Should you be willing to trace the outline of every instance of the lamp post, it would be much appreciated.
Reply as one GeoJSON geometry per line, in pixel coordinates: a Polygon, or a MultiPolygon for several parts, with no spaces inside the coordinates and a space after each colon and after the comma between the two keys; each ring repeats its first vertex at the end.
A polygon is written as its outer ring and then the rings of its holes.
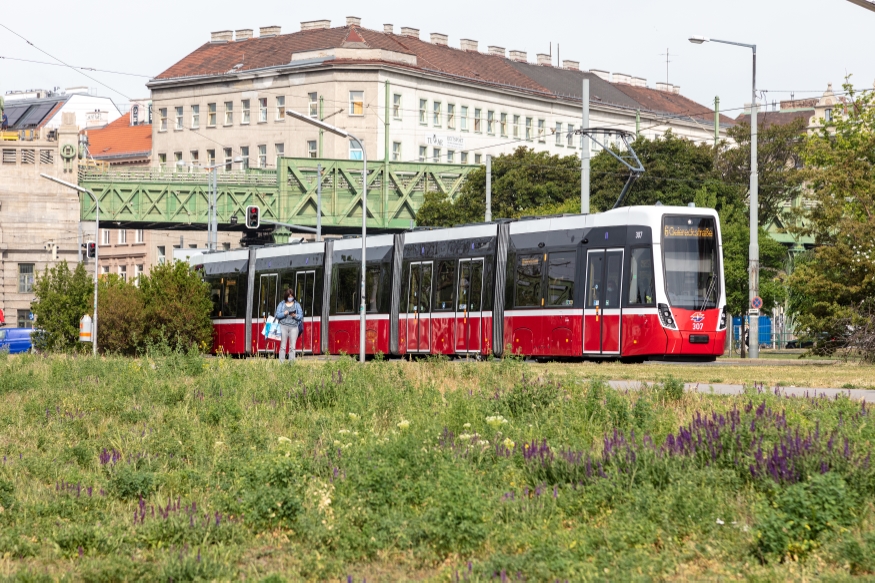
{"type": "Polygon", "coordinates": [[[366,243],[367,229],[366,225],[367,217],[367,157],[365,148],[362,141],[349,132],[331,125],[323,121],[315,119],[290,109],[285,111],[289,116],[344,138],[349,139],[358,144],[362,152],[363,165],[362,176],[363,180],[362,201],[362,246],[361,269],[361,288],[360,295],[361,299],[360,312],[360,362],[365,363],[366,325],[366,303],[365,299],[366,283],[366,243]]]}
{"type": "MultiPolygon", "coordinates": [[[[752,309],[754,298],[758,297],[759,271],[758,214],[758,176],[757,153],[757,126],[758,120],[756,88],[756,45],[716,39],[710,39],[700,36],[688,38],[692,44],[702,44],[706,42],[713,42],[744,47],[752,50],[752,87],[751,120],[750,202],[749,200],[750,212],[749,271],[749,300],[752,309]]],[[[757,359],[759,355],[759,333],[758,318],[759,312],[750,311],[749,339],[749,358],[757,359]]]]}
{"type": "MultiPolygon", "coordinates": [[[[209,188],[210,202],[208,225],[208,251],[217,251],[217,231],[218,227],[217,220],[217,169],[227,165],[227,163],[221,163],[205,167],[205,170],[210,170],[209,179],[209,188]]],[[[244,162],[242,157],[236,157],[232,160],[231,164],[244,162]]]]}
{"type": "Polygon", "coordinates": [[[93,355],[97,357],[97,335],[98,313],[98,292],[99,242],[99,217],[100,213],[99,204],[99,199],[90,189],[86,189],[74,184],[41,172],[40,176],[44,178],[62,185],[80,192],[88,194],[94,198],[96,207],[95,228],[96,228],[95,235],[94,279],[94,288],[92,334],[93,355]]]}

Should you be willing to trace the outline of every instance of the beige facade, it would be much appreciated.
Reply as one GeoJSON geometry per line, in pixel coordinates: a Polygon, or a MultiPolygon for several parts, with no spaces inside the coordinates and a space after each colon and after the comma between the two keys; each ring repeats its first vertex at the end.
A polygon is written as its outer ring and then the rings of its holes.
{"type": "MultiPolygon", "coordinates": [[[[4,312],[7,326],[32,325],[28,318],[33,297],[33,279],[63,260],[74,266],[78,259],[80,241],[87,236],[80,233],[79,212],[79,198],[75,191],[40,177],[40,172],[76,183],[77,158],[66,160],[60,155],[65,144],[76,148],[78,133],[74,114],[65,114],[57,139],[49,140],[45,128],[40,130],[33,141],[0,141],[0,244],[0,308],[4,312]]],[[[83,231],[93,233],[93,225],[82,224],[83,231]]]]}

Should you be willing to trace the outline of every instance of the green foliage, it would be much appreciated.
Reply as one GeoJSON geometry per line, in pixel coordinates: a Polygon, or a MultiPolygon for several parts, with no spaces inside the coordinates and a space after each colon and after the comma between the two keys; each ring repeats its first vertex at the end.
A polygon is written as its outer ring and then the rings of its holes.
{"type": "Polygon", "coordinates": [[[147,327],[144,296],[140,288],[114,275],[108,275],[103,278],[98,287],[99,347],[105,352],[133,355],[142,346],[145,332],[147,327]]]}
{"type": "Polygon", "coordinates": [[[36,278],[34,285],[34,301],[31,308],[35,316],[38,332],[33,337],[35,349],[42,351],[83,351],[88,347],[78,341],[80,319],[86,314],[93,314],[93,283],[80,262],[72,272],[65,260],[50,269],[47,268],[43,275],[36,278]]]}
{"type": "Polygon", "coordinates": [[[655,386],[657,394],[663,398],[670,401],[677,401],[683,398],[684,394],[684,383],[683,381],[672,376],[668,376],[667,378],[663,379],[662,383],[655,386]]]}
{"type": "Polygon", "coordinates": [[[119,498],[123,500],[135,500],[143,497],[147,497],[157,488],[157,481],[154,474],[150,471],[138,470],[126,465],[116,470],[110,479],[109,483],[111,491],[119,498]]]}
{"type": "Polygon", "coordinates": [[[209,295],[209,286],[202,279],[200,274],[192,269],[184,262],[173,262],[153,267],[148,277],[143,279],[140,284],[145,304],[145,317],[149,327],[146,334],[149,341],[154,342],[165,341],[172,347],[182,347],[186,349],[192,346],[205,350],[212,346],[212,325],[210,317],[212,305],[209,295]]]}

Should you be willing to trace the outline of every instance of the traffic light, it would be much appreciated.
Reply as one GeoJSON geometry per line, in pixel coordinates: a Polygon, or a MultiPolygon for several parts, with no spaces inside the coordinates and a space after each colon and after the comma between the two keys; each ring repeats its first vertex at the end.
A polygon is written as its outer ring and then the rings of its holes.
{"type": "Polygon", "coordinates": [[[92,241],[88,241],[86,246],[87,250],[87,258],[91,259],[95,258],[96,254],[96,242],[92,241]]]}
{"type": "Polygon", "coordinates": [[[260,225],[260,211],[259,207],[254,205],[246,207],[246,229],[258,229],[260,225]]]}

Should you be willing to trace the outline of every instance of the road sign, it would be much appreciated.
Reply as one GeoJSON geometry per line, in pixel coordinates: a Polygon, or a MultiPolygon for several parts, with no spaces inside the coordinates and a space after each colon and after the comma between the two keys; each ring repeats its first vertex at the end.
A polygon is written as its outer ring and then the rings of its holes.
{"type": "Polygon", "coordinates": [[[759,296],[755,296],[751,301],[751,308],[758,310],[762,308],[763,306],[763,301],[759,296]]]}
{"type": "Polygon", "coordinates": [[[759,310],[755,308],[750,308],[748,314],[751,316],[759,316],[760,311],[759,310]]]}

